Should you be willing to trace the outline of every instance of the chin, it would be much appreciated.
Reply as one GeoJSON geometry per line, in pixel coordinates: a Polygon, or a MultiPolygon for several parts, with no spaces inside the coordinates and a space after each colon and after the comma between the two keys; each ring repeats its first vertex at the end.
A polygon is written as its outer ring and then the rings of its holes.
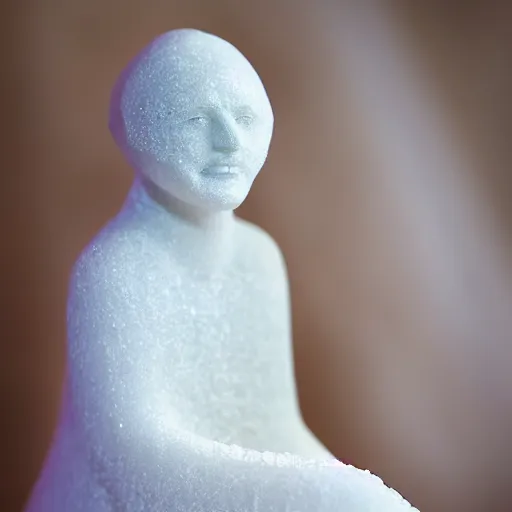
{"type": "Polygon", "coordinates": [[[210,197],[201,201],[198,201],[197,206],[201,208],[205,209],[213,213],[215,212],[228,211],[234,210],[240,206],[246,198],[247,194],[246,194],[241,197],[240,196],[236,197],[233,196],[229,197],[225,196],[216,198],[210,197]]]}
{"type": "Polygon", "coordinates": [[[229,187],[205,191],[206,193],[201,194],[193,200],[194,206],[213,212],[233,210],[239,207],[246,198],[249,192],[249,187],[245,186],[235,186],[233,187],[229,187]]]}

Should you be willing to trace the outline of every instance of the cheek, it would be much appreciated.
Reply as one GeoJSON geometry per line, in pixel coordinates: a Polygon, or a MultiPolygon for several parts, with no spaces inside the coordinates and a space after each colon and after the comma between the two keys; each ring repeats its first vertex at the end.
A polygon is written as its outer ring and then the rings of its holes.
{"type": "Polygon", "coordinates": [[[200,164],[207,159],[209,152],[208,136],[205,133],[192,132],[189,130],[171,130],[168,136],[168,144],[170,149],[169,158],[176,164],[182,164],[186,167],[190,165],[200,164]]]}
{"type": "Polygon", "coordinates": [[[247,156],[250,162],[251,168],[257,168],[254,170],[259,170],[264,163],[266,159],[269,147],[270,141],[270,135],[268,130],[262,130],[256,134],[252,134],[250,138],[249,144],[247,146],[248,151],[247,156]]]}

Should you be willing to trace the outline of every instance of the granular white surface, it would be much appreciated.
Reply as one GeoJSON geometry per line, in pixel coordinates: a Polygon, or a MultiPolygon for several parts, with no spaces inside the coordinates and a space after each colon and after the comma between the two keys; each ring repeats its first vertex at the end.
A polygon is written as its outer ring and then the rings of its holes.
{"type": "Polygon", "coordinates": [[[123,207],[82,253],[72,272],[68,309],[68,369],[60,421],[49,455],[26,512],[392,512],[416,510],[376,477],[336,461],[304,425],[297,402],[292,357],[287,276],[280,251],[268,235],[256,227],[235,218],[231,210],[242,202],[265,160],[272,132],[273,114],[260,79],[245,58],[227,42],[196,30],[173,31],[157,39],[128,66],[114,90],[110,120],[114,138],[136,171],[136,179],[123,207]]]}

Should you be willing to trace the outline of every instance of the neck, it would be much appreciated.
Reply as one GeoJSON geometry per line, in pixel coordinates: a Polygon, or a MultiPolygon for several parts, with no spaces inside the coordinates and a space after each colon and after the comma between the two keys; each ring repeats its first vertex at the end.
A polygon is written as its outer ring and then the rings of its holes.
{"type": "Polygon", "coordinates": [[[234,215],[232,210],[226,211],[212,212],[191,206],[172,196],[150,181],[141,177],[137,177],[132,186],[126,206],[143,212],[149,227],[158,229],[159,233],[166,242],[170,244],[173,255],[183,263],[195,270],[203,269],[218,270],[230,261],[232,253],[232,239],[234,223],[234,215]]]}

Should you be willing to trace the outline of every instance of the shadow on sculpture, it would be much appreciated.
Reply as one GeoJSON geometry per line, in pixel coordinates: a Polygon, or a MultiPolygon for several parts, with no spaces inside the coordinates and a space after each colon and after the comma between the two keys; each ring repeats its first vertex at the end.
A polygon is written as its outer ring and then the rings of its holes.
{"type": "Polygon", "coordinates": [[[293,368],[287,276],[281,253],[271,238],[258,227],[236,218],[233,212],[244,200],[267,155],[273,128],[273,113],[264,88],[252,66],[232,45],[214,36],[193,30],[177,30],[157,38],[130,63],[117,82],[112,95],[110,125],[114,139],[135,172],[134,184],[122,209],[83,251],[72,272],[68,308],[68,368],[60,422],[48,457],[26,512],[111,512],[116,511],[257,512],[348,512],[412,510],[409,504],[374,476],[336,461],[305,426],[298,406],[293,368]]]}

